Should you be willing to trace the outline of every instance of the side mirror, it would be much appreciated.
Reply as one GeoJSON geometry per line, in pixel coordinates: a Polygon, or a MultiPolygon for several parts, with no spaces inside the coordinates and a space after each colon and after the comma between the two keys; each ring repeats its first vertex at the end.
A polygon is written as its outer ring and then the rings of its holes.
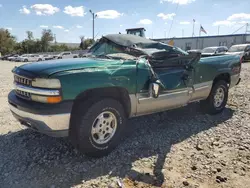
{"type": "Polygon", "coordinates": [[[149,88],[149,96],[154,98],[158,98],[159,94],[160,86],[160,81],[158,80],[155,81],[150,83],[149,88]]]}

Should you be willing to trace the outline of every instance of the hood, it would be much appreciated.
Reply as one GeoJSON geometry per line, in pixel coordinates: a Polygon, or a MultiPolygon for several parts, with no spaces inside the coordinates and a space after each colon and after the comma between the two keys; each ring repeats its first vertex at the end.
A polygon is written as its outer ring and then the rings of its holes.
{"type": "Polygon", "coordinates": [[[123,63],[119,60],[100,59],[86,58],[81,58],[77,59],[69,59],[55,60],[43,62],[38,62],[26,64],[19,67],[14,68],[13,71],[14,73],[22,75],[30,78],[39,77],[48,77],[53,74],[60,72],[71,70],[77,70],[87,68],[105,67],[108,66],[119,66],[123,63]]]}

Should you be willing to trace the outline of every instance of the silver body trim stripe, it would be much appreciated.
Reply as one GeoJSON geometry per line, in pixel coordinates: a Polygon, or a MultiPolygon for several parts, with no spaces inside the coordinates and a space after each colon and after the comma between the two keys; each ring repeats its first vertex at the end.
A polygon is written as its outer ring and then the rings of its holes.
{"type": "Polygon", "coordinates": [[[24,91],[22,92],[27,92],[33,94],[43,95],[50,96],[58,96],[60,95],[60,91],[59,90],[43,89],[34,88],[18,84],[14,83],[14,88],[17,90],[24,91]]]}
{"type": "Polygon", "coordinates": [[[68,130],[69,128],[70,117],[70,113],[63,114],[49,115],[44,115],[34,114],[20,110],[17,108],[11,105],[9,105],[11,111],[17,115],[23,118],[26,118],[32,120],[36,122],[43,122],[48,127],[35,127],[39,130],[42,131],[49,131],[64,130],[68,130]]]}
{"type": "Polygon", "coordinates": [[[147,92],[139,93],[136,95],[132,94],[128,96],[130,96],[131,104],[131,112],[130,117],[144,115],[158,112],[176,108],[187,105],[187,104],[191,102],[203,100],[207,98],[208,97],[212,87],[213,81],[207,81],[209,82],[204,82],[199,84],[195,84],[193,87],[175,90],[169,91],[164,91],[160,94],[158,98],[156,98],[146,97],[148,96],[147,92]]]}

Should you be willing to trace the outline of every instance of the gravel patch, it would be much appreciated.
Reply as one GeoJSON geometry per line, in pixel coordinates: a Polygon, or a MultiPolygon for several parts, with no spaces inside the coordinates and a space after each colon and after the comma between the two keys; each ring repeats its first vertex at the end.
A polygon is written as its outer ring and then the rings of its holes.
{"type": "Polygon", "coordinates": [[[126,188],[139,187],[205,187],[248,188],[250,183],[250,63],[243,64],[242,74],[242,82],[236,87],[230,90],[228,105],[223,113],[215,116],[200,113],[198,104],[192,104],[183,108],[147,116],[135,118],[128,121],[128,135],[126,139],[116,150],[106,157],[98,159],[89,158],[81,154],[71,146],[67,138],[52,138],[32,131],[28,129],[21,129],[18,122],[12,116],[8,107],[7,96],[12,87],[13,77],[10,71],[16,65],[21,63],[5,62],[0,62],[1,70],[0,78],[1,82],[0,89],[0,184],[2,188],[41,187],[55,188],[60,187],[92,188],[107,187],[113,188],[120,187],[126,188]]]}

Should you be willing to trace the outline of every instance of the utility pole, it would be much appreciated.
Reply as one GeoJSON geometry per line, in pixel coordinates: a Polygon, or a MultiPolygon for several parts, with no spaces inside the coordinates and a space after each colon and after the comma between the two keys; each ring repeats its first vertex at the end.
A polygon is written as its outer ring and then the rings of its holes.
{"type": "Polygon", "coordinates": [[[92,17],[93,21],[93,33],[92,34],[93,38],[93,42],[95,38],[95,31],[94,33],[95,26],[95,22],[94,22],[97,16],[98,15],[93,12],[91,11],[93,10],[89,10],[90,14],[91,12],[93,19],[92,17]]]}
{"type": "Polygon", "coordinates": [[[57,43],[56,38],[56,34],[54,34],[55,45],[57,43]]]}
{"type": "Polygon", "coordinates": [[[250,23],[246,23],[246,33],[244,34],[248,34],[250,31],[248,30],[249,24],[250,23]]]}
{"type": "Polygon", "coordinates": [[[193,29],[192,36],[193,38],[195,34],[194,33],[195,21],[195,19],[193,19],[193,29]]]}

